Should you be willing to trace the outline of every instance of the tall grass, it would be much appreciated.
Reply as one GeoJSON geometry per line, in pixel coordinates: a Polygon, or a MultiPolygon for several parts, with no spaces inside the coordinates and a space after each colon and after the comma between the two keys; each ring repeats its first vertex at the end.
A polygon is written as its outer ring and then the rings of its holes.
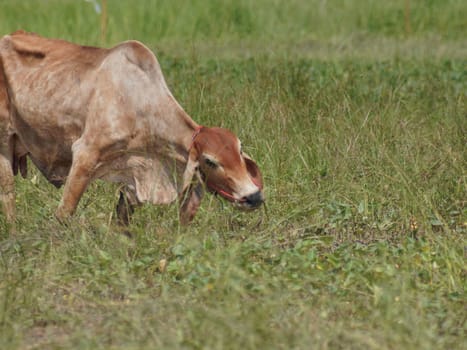
{"type": "MultiPolygon", "coordinates": [[[[229,0],[199,0],[188,3],[181,0],[139,0],[135,2],[108,0],[108,42],[114,43],[126,39],[138,39],[150,44],[173,40],[185,42],[212,40],[249,39],[258,40],[299,41],[303,39],[314,39],[319,40],[345,36],[354,32],[374,35],[400,38],[406,36],[404,13],[405,0],[398,0],[383,3],[377,0],[350,0],[342,1],[312,0],[308,1],[292,0],[286,4],[278,0],[269,1],[229,0]]],[[[18,1],[2,0],[0,4],[2,10],[0,16],[0,30],[5,33],[21,28],[32,31],[38,31],[47,36],[55,36],[91,44],[99,43],[99,17],[90,3],[78,0],[28,0],[18,1]]],[[[465,18],[467,14],[463,0],[411,1],[411,35],[418,37],[433,35],[445,39],[465,39],[464,33],[466,29],[465,18]]],[[[269,41],[270,46],[275,46],[275,41],[269,41]]]]}
{"type": "Polygon", "coordinates": [[[239,134],[246,151],[260,163],[266,183],[267,210],[242,214],[213,196],[206,197],[192,227],[179,227],[176,206],[139,208],[131,226],[132,240],[121,235],[113,223],[117,188],[101,182],[93,183],[86,192],[69,227],[62,226],[52,217],[61,195],[34,169],[26,180],[17,179],[18,235],[8,236],[0,215],[0,349],[72,348],[113,349],[192,348],[278,348],[461,349],[465,347],[465,235],[467,231],[466,187],[467,81],[464,32],[467,7],[462,0],[411,2],[411,34],[404,30],[404,1],[200,1],[109,1],[108,33],[104,43],[100,42],[99,17],[86,1],[43,1],[0,1],[0,29],[5,33],[21,28],[82,43],[108,46],[133,37],[155,49],[171,90],[190,115],[202,124],[226,126],[239,134]]]}

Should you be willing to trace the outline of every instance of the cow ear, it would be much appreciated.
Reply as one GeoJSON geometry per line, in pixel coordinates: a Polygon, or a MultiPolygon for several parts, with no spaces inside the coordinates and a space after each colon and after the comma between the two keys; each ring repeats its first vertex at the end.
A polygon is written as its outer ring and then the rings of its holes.
{"type": "Polygon", "coordinates": [[[247,170],[251,178],[254,183],[260,190],[263,189],[263,184],[262,175],[257,165],[249,156],[244,153],[242,155],[246,165],[247,170]]]}

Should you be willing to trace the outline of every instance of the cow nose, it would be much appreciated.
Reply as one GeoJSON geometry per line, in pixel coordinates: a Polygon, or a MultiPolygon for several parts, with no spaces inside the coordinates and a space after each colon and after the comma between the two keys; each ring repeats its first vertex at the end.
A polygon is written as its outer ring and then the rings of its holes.
{"type": "Polygon", "coordinates": [[[259,191],[245,197],[244,198],[244,202],[249,206],[253,208],[257,208],[258,207],[263,203],[264,199],[262,193],[259,191]]]}

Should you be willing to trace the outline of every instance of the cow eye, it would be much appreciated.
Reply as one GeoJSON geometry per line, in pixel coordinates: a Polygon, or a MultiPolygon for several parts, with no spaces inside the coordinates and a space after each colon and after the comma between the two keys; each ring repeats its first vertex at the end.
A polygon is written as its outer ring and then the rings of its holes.
{"type": "Polygon", "coordinates": [[[212,160],[208,158],[205,159],[205,164],[209,167],[213,169],[217,168],[218,166],[218,164],[212,160]]]}

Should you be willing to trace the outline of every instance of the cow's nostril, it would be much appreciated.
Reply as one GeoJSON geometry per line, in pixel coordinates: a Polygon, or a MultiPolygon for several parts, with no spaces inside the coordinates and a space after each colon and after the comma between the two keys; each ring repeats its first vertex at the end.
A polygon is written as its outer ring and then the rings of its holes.
{"type": "Polygon", "coordinates": [[[244,197],[244,200],[246,204],[252,207],[256,207],[260,206],[263,202],[264,201],[262,193],[259,191],[256,192],[248,196],[244,197]]]}

